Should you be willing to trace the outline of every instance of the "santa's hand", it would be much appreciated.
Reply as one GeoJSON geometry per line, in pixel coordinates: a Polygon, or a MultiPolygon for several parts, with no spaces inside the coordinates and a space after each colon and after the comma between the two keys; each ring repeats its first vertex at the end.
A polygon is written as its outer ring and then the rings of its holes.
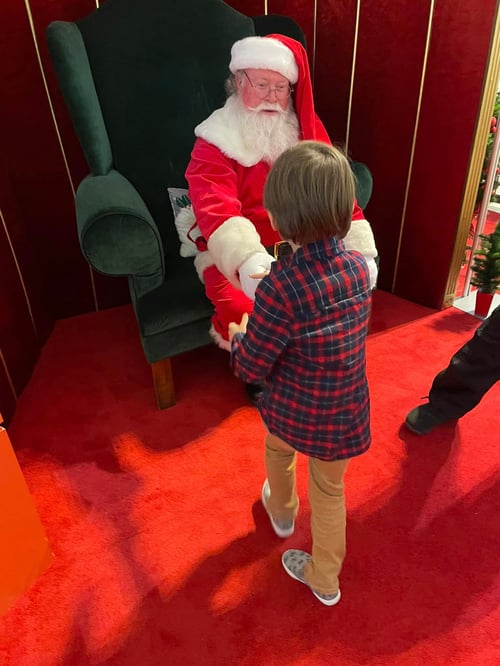
{"type": "Polygon", "coordinates": [[[240,266],[238,270],[240,283],[242,290],[250,299],[254,300],[255,296],[255,291],[260,279],[269,273],[271,265],[275,260],[271,255],[266,252],[256,252],[248,257],[240,266]]]}

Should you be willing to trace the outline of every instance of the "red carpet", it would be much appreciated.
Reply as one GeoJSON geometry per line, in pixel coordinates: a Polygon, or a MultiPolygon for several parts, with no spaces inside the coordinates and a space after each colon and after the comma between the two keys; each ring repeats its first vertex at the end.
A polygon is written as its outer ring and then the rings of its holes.
{"type": "Polygon", "coordinates": [[[479,324],[478,320],[454,309],[436,313],[377,291],[367,355],[372,399],[373,445],[369,452],[352,463],[347,475],[348,553],[341,579],[343,599],[337,608],[322,607],[305,587],[285,576],[279,556],[285,547],[310,548],[305,459],[299,464],[299,490],[302,502],[295,535],[284,542],[275,537],[258,499],[263,478],[262,428],[256,410],[246,405],[243,388],[231,374],[225,353],[211,347],[175,359],[178,405],[161,413],[154,408],[149,369],[142,355],[131,308],[124,307],[62,321],[57,326],[21,399],[9,432],[57,559],[0,622],[0,662],[1,666],[160,665],[386,665],[481,665],[499,663],[499,514],[498,452],[500,423],[500,385],[495,386],[478,407],[455,426],[447,426],[423,439],[410,434],[400,425],[406,413],[427,393],[431,379],[479,324]]]}

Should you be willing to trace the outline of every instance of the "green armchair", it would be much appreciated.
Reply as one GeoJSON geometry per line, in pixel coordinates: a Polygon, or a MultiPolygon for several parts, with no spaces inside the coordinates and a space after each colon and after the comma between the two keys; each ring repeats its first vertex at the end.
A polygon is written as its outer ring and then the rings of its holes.
{"type": "MultiPolygon", "coordinates": [[[[243,36],[281,32],[304,41],[301,30],[290,18],[272,15],[250,19],[219,0],[107,0],[102,7],[76,22],[53,21],[47,28],[46,37],[57,79],[91,172],[77,188],[75,204],[78,234],[82,252],[94,270],[108,275],[127,276],[144,352],[152,370],[158,408],[166,408],[176,403],[170,359],[181,353],[211,343],[208,333],[212,309],[190,259],[181,257],[167,187],[185,187],[184,174],[194,141],[194,127],[225,102],[224,87],[231,45],[243,36]]],[[[371,193],[371,181],[364,172],[358,178],[371,193]]]]}

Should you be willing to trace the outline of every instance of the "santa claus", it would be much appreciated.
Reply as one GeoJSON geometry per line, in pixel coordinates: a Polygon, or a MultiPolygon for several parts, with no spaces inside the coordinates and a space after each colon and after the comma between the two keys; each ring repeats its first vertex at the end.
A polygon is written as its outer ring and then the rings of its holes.
{"type": "MultiPolygon", "coordinates": [[[[331,142],[325,128],[315,112],[310,74],[306,52],[300,42],[282,35],[274,34],[264,37],[253,36],[239,40],[232,46],[228,87],[229,96],[224,106],[214,112],[195,129],[196,139],[186,173],[193,210],[202,239],[198,239],[198,247],[206,250],[199,253],[195,260],[197,271],[205,286],[206,293],[214,306],[211,331],[212,337],[222,347],[228,349],[228,323],[241,321],[243,313],[250,313],[253,308],[253,297],[257,281],[253,276],[265,273],[274,259],[271,253],[274,245],[280,239],[272,228],[263,205],[263,188],[271,166],[283,151],[303,139],[331,142]]],[[[377,253],[372,230],[357,203],[353,211],[353,224],[344,241],[347,248],[361,251],[368,262],[373,287],[378,273],[375,259],[377,253]]]]}

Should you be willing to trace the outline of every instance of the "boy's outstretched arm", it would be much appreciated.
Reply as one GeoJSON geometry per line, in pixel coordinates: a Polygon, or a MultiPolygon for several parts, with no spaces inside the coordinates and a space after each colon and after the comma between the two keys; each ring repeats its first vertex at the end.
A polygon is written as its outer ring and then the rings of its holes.
{"type": "Polygon", "coordinates": [[[231,365],[236,376],[247,383],[262,384],[270,374],[275,363],[288,343],[290,336],[290,315],[282,299],[273,287],[266,279],[259,284],[258,296],[255,302],[254,310],[249,319],[244,316],[239,324],[234,322],[230,324],[228,332],[231,342],[231,365]]]}

